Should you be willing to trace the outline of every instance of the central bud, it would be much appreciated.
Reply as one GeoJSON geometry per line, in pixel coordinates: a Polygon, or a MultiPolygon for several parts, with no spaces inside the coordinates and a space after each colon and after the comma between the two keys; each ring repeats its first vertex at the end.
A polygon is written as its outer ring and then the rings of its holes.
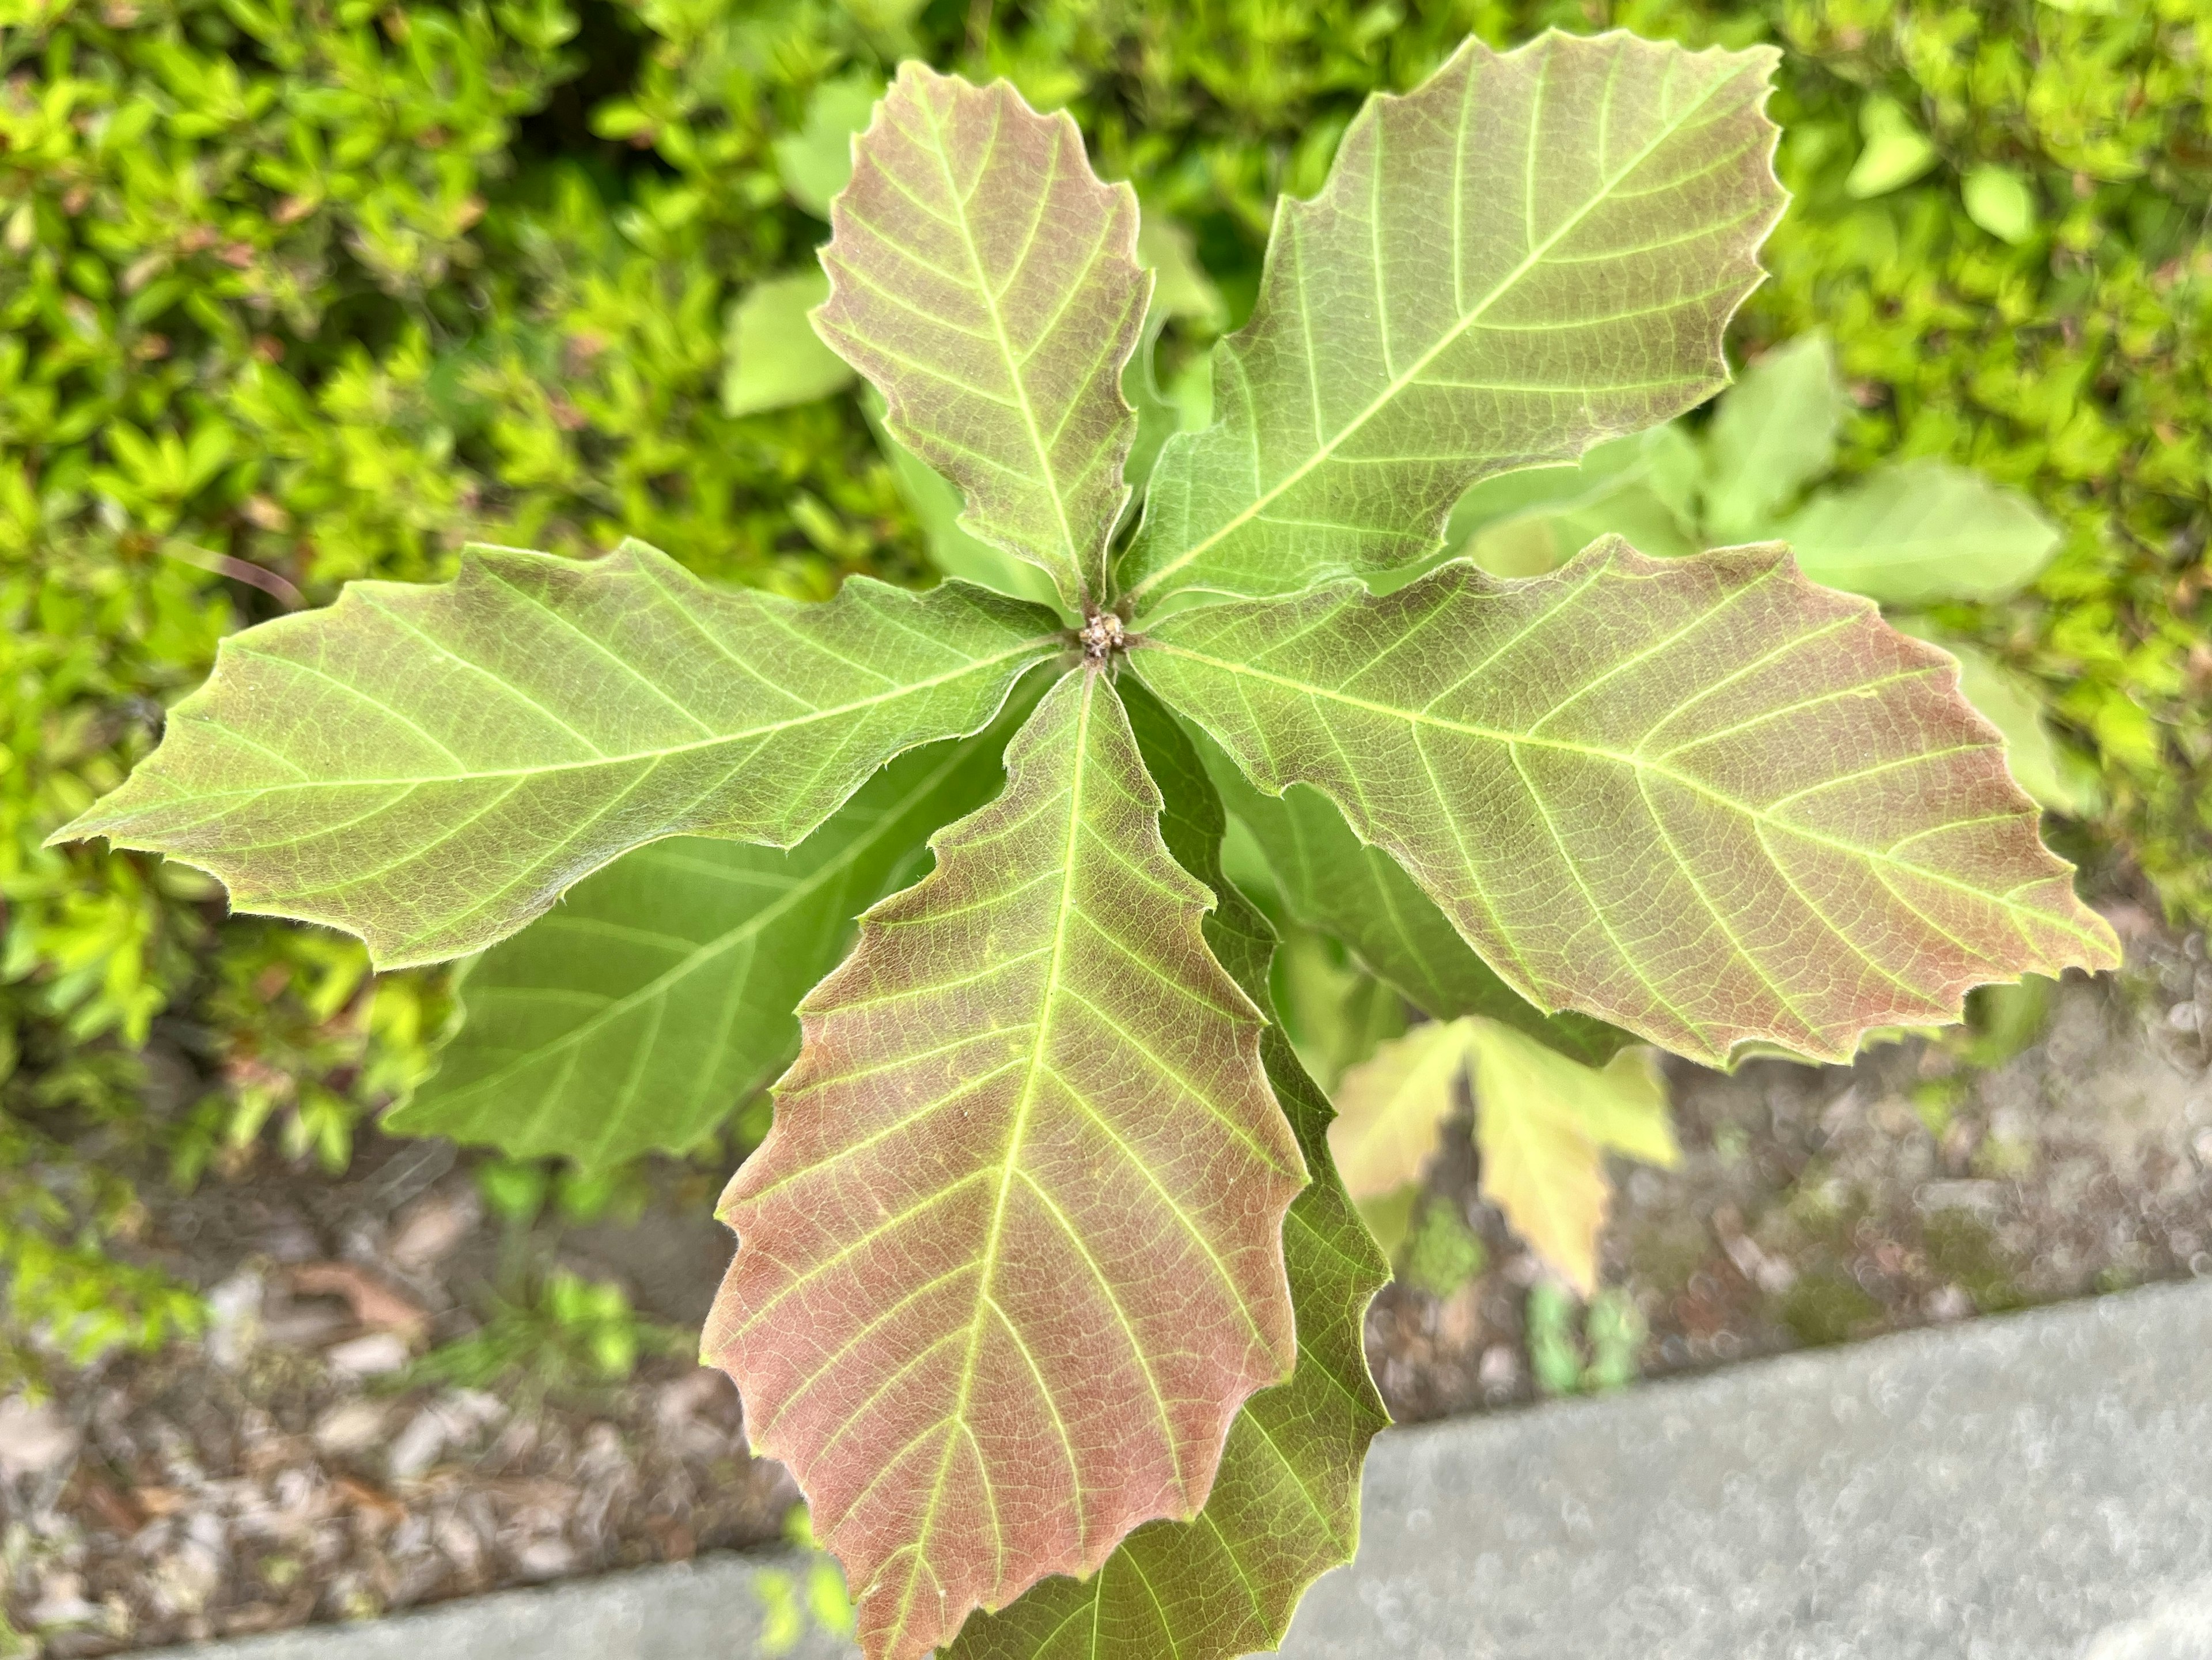
{"type": "Polygon", "coordinates": [[[1090,614],[1077,635],[1086,662],[1096,665],[1103,664],[1116,652],[1125,648],[1126,637],[1122,618],[1111,611],[1094,611],[1090,614]]]}

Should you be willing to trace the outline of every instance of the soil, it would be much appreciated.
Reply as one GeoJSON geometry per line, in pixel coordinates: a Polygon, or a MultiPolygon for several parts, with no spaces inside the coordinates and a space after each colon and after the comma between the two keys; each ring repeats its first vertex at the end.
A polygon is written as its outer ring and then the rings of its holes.
{"type": "MultiPolygon", "coordinates": [[[[287,1171],[164,1197],[149,1183],[148,1257],[208,1290],[215,1316],[204,1341],[54,1377],[52,1400],[0,1402],[0,1548],[8,1619],[47,1657],[73,1657],[375,1614],[467,1593],[759,1543],[779,1534],[798,1496],[781,1467],[750,1457],[735,1391],[688,1358],[731,1245],[710,1216],[715,1177],[672,1163],[655,1169],[635,1221],[520,1228],[487,1215],[468,1159],[440,1144],[371,1140],[343,1181],[287,1171]],[[419,1357],[489,1329],[554,1268],[626,1290],[653,1352],[617,1386],[556,1340],[487,1389],[435,1381],[419,1357]]],[[[2039,1022],[2014,1005],[1980,1036],[1907,1037],[1838,1068],[1753,1060],[1729,1075],[1668,1063],[1682,1160],[1671,1171],[1619,1164],[1601,1301],[1620,1371],[1656,1376],[2212,1269],[2212,978],[2201,935],[2177,937],[2125,903],[2106,907],[2130,947],[2120,975],[2056,987],[2039,1022]]],[[[1479,1193],[1471,1140],[1460,1135],[1431,1175],[1430,1195],[1480,1242],[1480,1269],[1455,1288],[1394,1284],[1376,1300],[1367,1330],[1376,1378],[1401,1421],[1501,1407],[1609,1379],[1599,1320],[1531,1330],[1565,1304],[1479,1193]]]]}

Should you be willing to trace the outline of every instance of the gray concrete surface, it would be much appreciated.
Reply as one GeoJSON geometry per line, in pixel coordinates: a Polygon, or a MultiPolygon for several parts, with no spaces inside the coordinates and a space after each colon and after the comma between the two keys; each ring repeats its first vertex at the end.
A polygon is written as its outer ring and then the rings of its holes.
{"type": "MultiPolygon", "coordinates": [[[[507,1591],[355,1626],[317,1627],[240,1641],[166,1649],[132,1660],[739,1660],[758,1654],[764,1608],[752,1582],[762,1567],[788,1567],[773,1556],[724,1556],[533,1590],[507,1591]]],[[[850,1660],[854,1648],[811,1630],[785,1660],[850,1660]]]]}
{"type": "MultiPolygon", "coordinates": [[[[1765,1363],[1598,1400],[1389,1433],[1369,1462],[1359,1560],[1315,1587],[1284,1651],[1303,1660],[2212,1660],[2212,1285],[2162,1288],[1765,1363]]],[[[543,1590],[510,1593],[368,1626],[169,1653],[174,1660],[702,1660],[754,1654],[761,1620],[750,1560],[727,1558],[543,1590]]],[[[813,1637],[799,1660],[829,1660],[840,1648],[813,1637]]]]}
{"type": "Polygon", "coordinates": [[[1303,1660],[1386,1655],[1406,1660],[2212,1660],[2212,1285],[2165,1288],[1764,1363],[1615,1398],[1398,1432],[1378,1442],[1369,1465],[1358,1560],[1310,1592],[1285,1651],[1303,1660]]]}

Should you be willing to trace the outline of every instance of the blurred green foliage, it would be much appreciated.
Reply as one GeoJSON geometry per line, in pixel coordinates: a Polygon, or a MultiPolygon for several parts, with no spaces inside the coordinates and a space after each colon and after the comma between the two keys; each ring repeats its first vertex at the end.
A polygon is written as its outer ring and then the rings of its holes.
{"type": "MultiPolygon", "coordinates": [[[[84,1324],[88,1284],[137,1213],[125,1190],[67,1172],[155,1160],[187,1181],[264,1156],[342,1165],[360,1122],[420,1073],[446,1012],[436,975],[368,979],[358,948],[331,935],[225,915],[212,885],[187,870],[91,848],[41,850],[44,834],[118,780],[231,628],[331,596],[349,577],[437,578],[471,537],[586,554],[635,533],[714,577],[821,595],[853,569],[921,579],[921,535],[851,394],[770,414],[726,414],[732,306],[753,284],[800,266],[824,229],[804,152],[814,89],[865,86],[907,53],[1012,76],[1036,102],[1073,106],[1103,166],[1188,229],[1236,323],[1249,304],[1276,194],[1312,191],[1364,94],[1417,81],[1469,29],[1502,45],[1548,24],[1784,47],[1783,173],[1797,196],[1739,337],[1752,351],[1822,324],[1834,335],[1857,409],[1844,430],[1844,470],[1924,455],[1973,465],[2036,496],[2066,529],[2064,547],[2029,595],[1939,619],[2044,684],[2106,783],[2101,844],[2130,852],[2184,909],[2212,900],[2212,650],[2205,636],[2212,143],[2203,92],[2212,0],[0,0],[0,1259],[18,1325],[45,1323],[65,1347],[156,1341],[187,1316],[167,1287],[112,1270],[112,1323],[84,1324]]],[[[1194,315],[1169,325],[1160,380],[1174,384],[1208,344],[1213,322],[1194,315]]]]}

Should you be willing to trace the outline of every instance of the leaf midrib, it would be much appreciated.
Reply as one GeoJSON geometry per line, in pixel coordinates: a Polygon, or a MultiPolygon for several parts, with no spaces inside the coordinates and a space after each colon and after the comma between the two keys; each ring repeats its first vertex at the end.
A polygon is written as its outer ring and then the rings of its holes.
{"type": "MultiPolygon", "coordinates": [[[[1127,597],[1132,602],[1248,524],[1326,460],[1419,379],[1437,357],[1464,335],[1493,306],[1543,261],[1552,250],[1612,195],[1612,192],[1719,94],[1749,70],[1747,65],[1713,83],[1617,172],[1606,179],[1598,191],[1517,265],[1475,307],[1449,328],[1404,374],[1396,377],[1338,434],[1226,523],[1151,573],[1129,590],[1127,597]]],[[[1531,147],[1537,125],[1532,112],[1531,147]]]]}
{"type": "Polygon", "coordinates": [[[1476,723],[1456,721],[1376,702],[1154,639],[1145,640],[1142,648],[1182,658],[1237,676],[1250,678],[1308,697],[1323,698],[1381,716],[1519,748],[1550,750],[1630,768],[1638,775],[1661,777],[1774,830],[1858,859],[1885,865],[1959,891],[2042,922],[2061,927],[2086,944],[2103,945],[2072,922],[2018,903],[2009,895],[1990,894],[1943,872],[1833,837],[1804,825],[1784,819],[1718,789],[1694,775],[1628,751],[1522,734],[1476,723]]]}
{"type": "MultiPolygon", "coordinates": [[[[1005,1219],[1039,1081],[1046,1071],[1046,1049],[1063,967],[1073,900],[1077,848],[1082,824],[1082,806],[1090,757],[1089,734],[1097,684],[1096,672],[1087,674],[1073,741],[1073,774],[1070,785],[1060,890],[1055,912],[1051,955],[1038,1005],[1038,1014],[1022,1090],[1000,1166],[999,1189],[978,1269],[976,1297],[968,1335],[962,1375],[952,1408],[938,1428],[945,1432],[945,1444],[917,1533],[892,1630],[895,1639],[907,1631],[931,1534],[942,1509],[945,1485],[957,1439],[956,1429],[964,1429],[987,1312],[997,1306],[994,1291],[1005,1219]]],[[[1083,1529],[1080,1475],[1071,1483],[1079,1531],[1083,1529]]],[[[1079,1468],[1072,1445],[1066,1449],[1072,1471],[1079,1468]]]]}
{"type": "Polygon", "coordinates": [[[900,700],[1028,656],[1058,648],[1062,642],[1058,635],[1036,637],[992,655],[973,659],[956,668],[927,678],[899,684],[872,696],[783,720],[679,745],[599,755],[587,758],[514,768],[479,768],[449,773],[277,781],[223,790],[193,791],[194,800],[210,801],[302,791],[477,782],[501,779],[531,779],[565,773],[657,762],[778,734],[900,700]]]}
{"type": "MultiPolygon", "coordinates": [[[[967,199],[960,194],[945,143],[944,131],[930,111],[933,149],[971,268],[1040,471],[1040,479],[1053,503],[1065,555],[1076,578],[1078,593],[1069,597],[1081,602],[1089,598],[1083,557],[1078,550],[1059,480],[1030,400],[1024,371],[1024,359],[1018,357],[1005,325],[999,298],[984,268],[969,221],[967,199]]],[[[1041,220],[1050,205],[1050,192],[1057,179],[1066,135],[1057,133],[1051,167],[1041,187],[1038,212],[1041,220]]],[[[991,148],[995,149],[1004,119],[1003,100],[994,105],[991,148]]]]}

